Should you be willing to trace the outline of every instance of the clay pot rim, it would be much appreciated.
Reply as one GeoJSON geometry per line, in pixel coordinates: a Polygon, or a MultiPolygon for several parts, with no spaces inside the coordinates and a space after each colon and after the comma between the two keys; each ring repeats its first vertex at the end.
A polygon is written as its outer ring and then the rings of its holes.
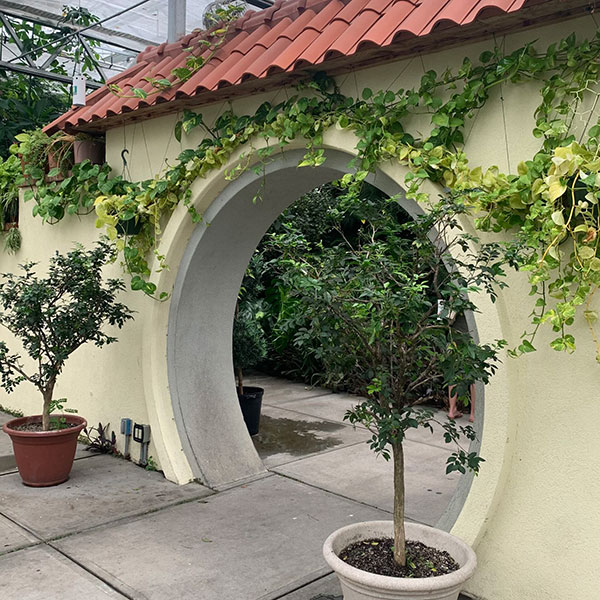
{"type": "Polygon", "coordinates": [[[16,418],[7,422],[2,425],[2,430],[10,436],[28,438],[51,437],[55,437],[71,435],[84,429],[87,425],[86,419],[77,415],[65,413],[52,414],[52,417],[64,417],[69,422],[78,425],[66,429],[46,431],[18,431],[12,427],[34,422],[40,422],[42,419],[42,415],[35,415],[16,418]]]}

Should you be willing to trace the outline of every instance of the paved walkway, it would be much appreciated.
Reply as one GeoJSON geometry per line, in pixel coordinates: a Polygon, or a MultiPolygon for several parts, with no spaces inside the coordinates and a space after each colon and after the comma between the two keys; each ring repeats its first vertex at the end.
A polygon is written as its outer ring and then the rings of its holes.
{"type": "MultiPolygon", "coordinates": [[[[0,599],[5,600],[80,600],[128,599],[169,600],[340,600],[340,587],[321,557],[321,544],[331,531],[351,522],[391,517],[391,465],[375,458],[364,442],[369,432],[345,424],[341,418],[353,398],[270,378],[254,378],[253,382],[266,387],[261,432],[254,442],[270,473],[219,492],[194,483],[179,487],[165,480],[160,473],[150,472],[123,460],[78,450],[70,480],[61,486],[38,489],[23,487],[11,461],[9,439],[0,432],[0,599]]],[[[408,518],[430,524],[436,523],[451,495],[457,479],[443,475],[446,452],[439,430],[434,435],[415,432],[407,443],[408,518]]]]}

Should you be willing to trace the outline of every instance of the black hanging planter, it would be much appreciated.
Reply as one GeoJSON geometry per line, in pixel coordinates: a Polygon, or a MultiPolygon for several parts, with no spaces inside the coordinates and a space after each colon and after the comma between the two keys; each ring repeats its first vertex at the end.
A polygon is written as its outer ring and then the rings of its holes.
{"type": "Polygon", "coordinates": [[[251,436],[255,435],[259,433],[260,415],[264,389],[259,387],[254,387],[244,386],[243,389],[244,393],[240,395],[238,391],[238,397],[241,409],[248,431],[251,436]]]}

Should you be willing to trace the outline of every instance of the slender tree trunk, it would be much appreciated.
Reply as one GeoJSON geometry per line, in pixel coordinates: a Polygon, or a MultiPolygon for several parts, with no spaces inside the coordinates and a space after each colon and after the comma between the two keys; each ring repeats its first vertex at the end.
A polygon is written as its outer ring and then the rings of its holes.
{"type": "Polygon", "coordinates": [[[397,563],[402,566],[406,566],[405,535],[404,517],[405,507],[404,465],[403,447],[402,443],[394,443],[393,448],[394,482],[394,558],[397,563]]]}
{"type": "Polygon", "coordinates": [[[50,426],[50,404],[52,400],[53,392],[53,386],[47,386],[43,392],[43,403],[42,424],[42,428],[44,431],[48,431],[50,426]]]}
{"type": "Polygon", "coordinates": [[[238,387],[238,393],[243,396],[243,375],[242,370],[239,366],[237,369],[236,367],[236,372],[238,387]]]}

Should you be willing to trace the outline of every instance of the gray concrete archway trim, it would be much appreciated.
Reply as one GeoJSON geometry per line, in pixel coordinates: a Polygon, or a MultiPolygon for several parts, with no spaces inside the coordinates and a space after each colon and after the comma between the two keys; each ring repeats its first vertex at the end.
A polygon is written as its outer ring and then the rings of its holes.
{"type": "MultiPolygon", "coordinates": [[[[231,182],[206,211],[203,222],[194,230],[179,267],[171,301],[168,326],[167,359],[169,386],[177,426],[183,446],[195,476],[209,486],[220,487],[260,474],[265,470],[246,431],[238,404],[234,383],[231,348],[232,325],[236,299],[242,279],[252,254],[265,232],[282,211],[303,194],[346,173],[352,155],[328,149],[326,164],[316,169],[296,167],[305,151],[291,150],[275,156],[260,175],[250,170],[231,182]],[[263,199],[255,204],[252,200],[260,187],[263,199]]],[[[390,196],[398,196],[403,207],[413,216],[423,211],[412,201],[407,201],[399,184],[381,171],[368,180],[390,196]]],[[[471,478],[463,476],[449,510],[442,520],[443,527],[448,530],[457,518],[470,488],[471,478]]],[[[477,420],[481,424],[483,413],[483,402],[477,402],[477,420]]],[[[469,315],[469,326],[475,331],[473,318],[469,315]]]]}

